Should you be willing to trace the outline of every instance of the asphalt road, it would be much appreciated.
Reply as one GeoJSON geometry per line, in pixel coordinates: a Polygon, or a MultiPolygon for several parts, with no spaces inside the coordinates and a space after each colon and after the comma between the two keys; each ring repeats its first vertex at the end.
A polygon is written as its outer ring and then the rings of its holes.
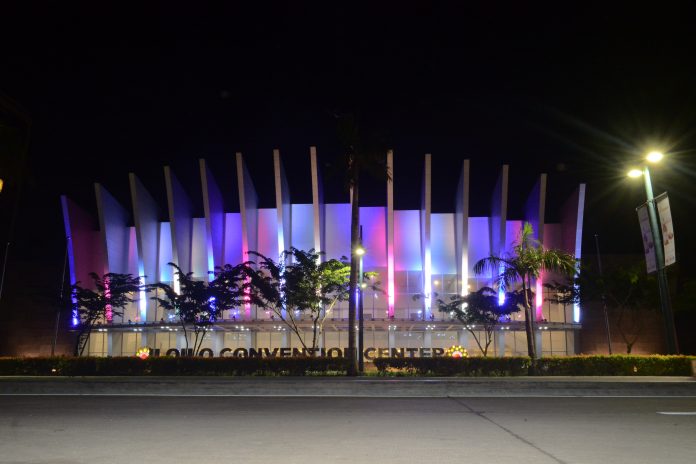
{"type": "MultiPolygon", "coordinates": [[[[0,463],[232,463],[420,463],[696,463],[696,395],[667,390],[667,395],[624,394],[618,389],[608,396],[596,395],[581,396],[547,395],[509,397],[502,393],[496,396],[422,397],[370,396],[355,397],[327,396],[205,396],[189,396],[182,392],[164,397],[158,394],[96,395],[87,391],[55,395],[48,392],[37,394],[24,385],[24,393],[8,391],[12,381],[0,384],[0,463]]],[[[421,384],[421,391],[428,391],[430,384],[421,384]]]]}

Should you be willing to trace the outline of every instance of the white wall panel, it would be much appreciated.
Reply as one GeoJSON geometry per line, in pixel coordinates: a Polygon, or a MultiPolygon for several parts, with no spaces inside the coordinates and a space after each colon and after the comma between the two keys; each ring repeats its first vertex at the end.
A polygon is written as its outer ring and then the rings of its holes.
{"type": "Polygon", "coordinates": [[[325,204],[326,224],[326,259],[334,258],[339,259],[343,256],[350,257],[350,204],[325,204]]]}
{"type": "Polygon", "coordinates": [[[206,222],[205,218],[192,218],[192,241],[191,266],[195,279],[208,280],[208,259],[206,241],[206,222]]]}
{"type": "MultiPolygon", "coordinates": [[[[469,217],[469,273],[470,277],[477,277],[473,272],[473,267],[476,262],[490,255],[489,217],[469,217]]],[[[484,277],[491,277],[488,275],[484,277]]]]}
{"type": "MultiPolygon", "coordinates": [[[[258,209],[258,214],[257,218],[258,222],[257,250],[249,250],[252,251],[256,251],[275,261],[279,259],[277,232],[277,213],[276,209],[258,209]]],[[[253,255],[250,259],[254,260],[253,255]]]]}
{"type": "Polygon", "coordinates": [[[367,253],[363,256],[364,269],[367,271],[379,268],[387,268],[387,258],[386,247],[387,243],[386,234],[386,208],[382,207],[360,207],[360,219],[363,230],[363,246],[367,253]]]}
{"type": "Polygon", "coordinates": [[[292,240],[292,246],[299,249],[308,250],[315,247],[314,239],[313,214],[313,204],[292,204],[292,230],[291,234],[292,240]]]}
{"type": "Polygon", "coordinates": [[[394,235],[395,271],[412,270],[422,271],[420,237],[420,211],[416,210],[400,210],[394,211],[394,235]]]}
{"type": "Polygon", "coordinates": [[[432,270],[433,274],[456,274],[455,235],[454,218],[454,214],[447,213],[445,214],[432,214],[431,219],[431,239],[432,261],[432,270]]]}
{"type": "Polygon", "coordinates": [[[523,224],[523,221],[519,220],[508,220],[506,224],[506,232],[505,253],[511,253],[514,246],[519,240],[519,239],[523,224]]]}
{"type": "Polygon", "coordinates": [[[173,260],[173,250],[171,238],[171,224],[168,222],[163,222],[159,224],[159,248],[158,257],[159,281],[164,282],[173,282],[173,268],[167,264],[173,260]]]}
{"type": "Polygon", "coordinates": [[[225,213],[225,244],[224,248],[225,252],[224,263],[226,264],[235,265],[240,263],[249,259],[249,257],[242,257],[242,228],[241,213],[225,213]]]}

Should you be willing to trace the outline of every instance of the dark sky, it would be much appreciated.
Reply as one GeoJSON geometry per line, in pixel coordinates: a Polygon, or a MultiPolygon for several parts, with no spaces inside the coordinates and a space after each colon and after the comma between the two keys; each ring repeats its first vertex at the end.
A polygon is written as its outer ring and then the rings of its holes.
{"type": "MultiPolygon", "coordinates": [[[[696,195],[696,68],[695,9],[691,2],[616,3],[527,5],[485,1],[483,7],[457,2],[409,7],[400,2],[359,8],[354,2],[331,2],[320,8],[288,2],[248,7],[225,2],[225,7],[174,6],[173,2],[131,4],[100,2],[3,2],[0,18],[0,92],[22,105],[33,121],[27,176],[18,218],[16,248],[23,256],[61,261],[63,237],[58,194],[66,193],[87,208],[94,208],[93,182],[100,181],[125,204],[129,204],[127,173],[136,172],[165,207],[162,165],[171,164],[193,196],[200,198],[197,158],[208,159],[233,211],[234,151],[244,152],[264,206],[273,205],[271,149],[279,147],[289,173],[293,201],[310,202],[308,147],[316,144],[323,162],[330,162],[339,152],[335,114],[356,114],[363,134],[395,149],[396,208],[418,208],[424,152],[434,154],[434,211],[450,211],[461,159],[472,159],[472,213],[487,216],[490,193],[502,162],[510,163],[512,215],[516,217],[539,172],[549,173],[550,217],[555,217],[558,203],[581,181],[589,183],[585,233],[588,252],[596,232],[606,252],[641,252],[640,236],[634,208],[645,199],[640,183],[625,179],[626,167],[648,148],[661,148],[669,154],[664,167],[654,169],[655,192],[670,191],[680,260],[696,257],[692,219],[696,195]]],[[[384,184],[370,180],[364,187],[364,204],[384,204],[384,184]]],[[[338,177],[326,180],[328,202],[347,201],[338,177]]],[[[2,193],[2,230],[8,230],[12,187],[2,193]]],[[[3,147],[3,158],[16,156],[3,147]]]]}

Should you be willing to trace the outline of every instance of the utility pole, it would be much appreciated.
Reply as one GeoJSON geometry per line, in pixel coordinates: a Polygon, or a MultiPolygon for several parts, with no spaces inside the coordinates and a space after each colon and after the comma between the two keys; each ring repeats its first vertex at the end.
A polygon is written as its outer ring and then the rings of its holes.
{"type": "Polygon", "coordinates": [[[663,315],[668,354],[678,354],[679,352],[676,335],[667,279],[666,275],[663,244],[660,228],[658,222],[656,207],[648,165],[643,168],[643,174],[647,200],[647,206],[653,242],[653,247],[656,259],[657,277],[659,289],[661,307],[663,315]]]}
{"type": "MultiPolygon", "coordinates": [[[[608,347],[608,354],[612,356],[612,345],[610,327],[605,293],[603,288],[601,297],[602,299],[603,309],[607,339],[608,347]]],[[[598,238],[598,234],[594,234],[596,249],[598,263],[598,267],[600,278],[603,278],[603,271],[600,251],[598,238]]]]}
{"type": "MultiPolygon", "coordinates": [[[[358,315],[358,359],[358,369],[359,373],[364,373],[364,360],[363,356],[364,344],[364,311],[363,300],[364,294],[363,289],[364,283],[363,260],[363,255],[361,255],[359,265],[359,288],[358,292],[359,296],[358,315]]],[[[363,232],[362,226],[360,226],[360,233],[359,235],[360,243],[361,250],[363,246],[362,242],[363,232]]]]}

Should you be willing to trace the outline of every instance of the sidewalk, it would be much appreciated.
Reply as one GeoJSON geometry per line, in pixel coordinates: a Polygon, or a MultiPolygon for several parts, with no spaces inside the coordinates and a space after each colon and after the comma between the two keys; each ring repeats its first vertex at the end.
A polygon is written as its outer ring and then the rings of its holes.
{"type": "Polygon", "coordinates": [[[0,377],[0,395],[114,395],[137,396],[229,396],[360,397],[570,397],[625,396],[636,397],[647,396],[696,397],[696,380],[692,377],[530,377],[478,378],[442,378],[424,377],[392,378],[360,377],[356,378],[336,377],[179,377],[0,377]]]}

